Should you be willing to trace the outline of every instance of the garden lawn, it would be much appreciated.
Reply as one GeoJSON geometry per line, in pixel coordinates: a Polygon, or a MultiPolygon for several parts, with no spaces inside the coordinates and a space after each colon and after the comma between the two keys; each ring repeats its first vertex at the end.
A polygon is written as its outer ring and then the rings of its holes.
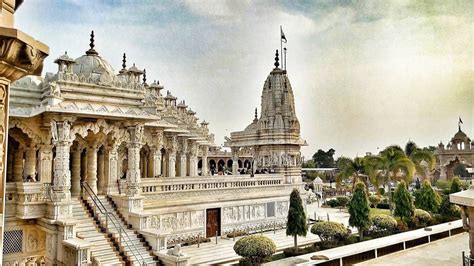
{"type": "Polygon", "coordinates": [[[383,214],[387,215],[391,215],[389,209],[385,209],[371,208],[370,211],[370,216],[378,215],[383,214]]]}

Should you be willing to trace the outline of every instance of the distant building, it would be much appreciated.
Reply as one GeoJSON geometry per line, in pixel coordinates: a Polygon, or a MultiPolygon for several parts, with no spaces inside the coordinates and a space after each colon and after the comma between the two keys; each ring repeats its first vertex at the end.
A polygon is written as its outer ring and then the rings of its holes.
{"type": "Polygon", "coordinates": [[[474,166],[474,144],[468,136],[462,131],[459,125],[458,131],[452,138],[446,146],[441,142],[434,153],[436,157],[435,177],[441,179],[452,179],[454,176],[454,169],[460,164],[464,164],[468,170],[474,166]]]}

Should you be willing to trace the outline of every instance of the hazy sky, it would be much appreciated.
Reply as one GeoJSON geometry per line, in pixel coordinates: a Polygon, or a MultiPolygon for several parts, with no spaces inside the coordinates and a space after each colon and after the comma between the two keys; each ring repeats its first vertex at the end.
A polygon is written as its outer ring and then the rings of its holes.
{"type": "Polygon", "coordinates": [[[247,1],[239,0],[193,1],[115,1],[71,0],[61,1],[37,0],[24,2],[16,16],[16,26],[50,46],[50,54],[45,63],[45,70],[49,72],[57,71],[52,61],[67,50],[69,55],[76,58],[84,54],[88,47],[90,30],[96,32],[96,50],[113,65],[116,71],[120,69],[122,53],[127,52],[128,66],[135,62],[138,68],[146,68],[148,81],[157,79],[176,96],[185,100],[201,120],[207,119],[219,145],[230,132],[241,130],[252,121],[255,106],[260,108],[260,99],[263,83],[272,68],[275,49],[279,49],[279,28],[281,24],[288,40],[288,74],[293,87],[302,136],[310,144],[302,150],[307,159],[318,149],[334,148],[337,155],[355,156],[393,144],[404,145],[410,138],[422,146],[435,145],[442,140],[445,144],[457,130],[458,116],[464,120],[463,130],[474,139],[474,1],[405,1],[247,1]]]}

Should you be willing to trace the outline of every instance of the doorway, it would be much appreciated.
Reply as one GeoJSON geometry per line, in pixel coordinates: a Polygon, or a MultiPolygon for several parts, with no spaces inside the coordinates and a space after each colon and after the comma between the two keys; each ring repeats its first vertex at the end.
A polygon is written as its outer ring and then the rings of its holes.
{"type": "Polygon", "coordinates": [[[207,209],[206,212],[206,237],[215,237],[217,232],[217,236],[220,236],[220,217],[220,208],[216,208],[212,209],[207,209]]]}

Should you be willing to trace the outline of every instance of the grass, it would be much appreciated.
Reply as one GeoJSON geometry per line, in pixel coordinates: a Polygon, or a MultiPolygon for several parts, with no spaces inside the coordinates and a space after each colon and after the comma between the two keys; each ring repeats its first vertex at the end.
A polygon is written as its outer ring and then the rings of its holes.
{"type": "Polygon", "coordinates": [[[391,215],[389,209],[385,209],[371,208],[370,211],[370,216],[378,215],[383,214],[387,215],[391,215]]]}

